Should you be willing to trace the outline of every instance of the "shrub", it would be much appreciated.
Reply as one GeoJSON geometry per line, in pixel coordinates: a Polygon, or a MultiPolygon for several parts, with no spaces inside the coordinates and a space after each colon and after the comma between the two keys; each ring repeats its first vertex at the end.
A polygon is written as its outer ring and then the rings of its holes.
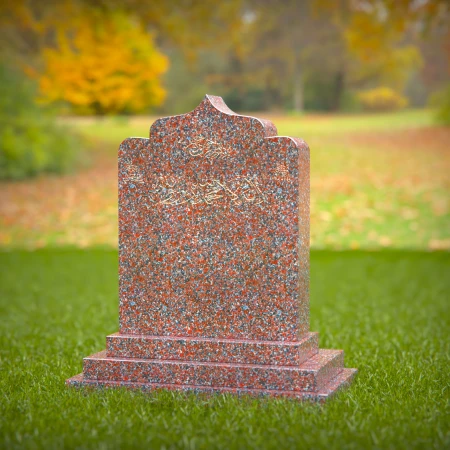
{"type": "Polygon", "coordinates": [[[20,179],[36,175],[45,172],[61,173],[69,171],[78,160],[80,140],[75,136],[55,124],[54,119],[48,110],[42,108],[35,104],[33,86],[17,73],[6,67],[0,65],[0,179],[20,179]]]}
{"type": "Polygon", "coordinates": [[[358,93],[358,97],[361,104],[362,108],[368,111],[393,111],[407,107],[408,101],[405,97],[388,87],[379,87],[358,93]]]}
{"type": "Polygon", "coordinates": [[[437,123],[444,125],[450,125],[450,83],[447,86],[431,95],[429,101],[430,106],[436,109],[435,115],[435,119],[437,123]]]}
{"type": "Polygon", "coordinates": [[[351,113],[356,113],[361,112],[362,108],[361,102],[358,94],[350,90],[345,90],[342,96],[340,108],[341,111],[351,113]]]}

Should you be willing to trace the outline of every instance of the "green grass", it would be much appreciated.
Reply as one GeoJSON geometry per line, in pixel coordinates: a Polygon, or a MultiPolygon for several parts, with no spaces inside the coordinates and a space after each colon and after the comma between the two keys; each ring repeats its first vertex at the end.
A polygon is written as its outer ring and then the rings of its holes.
{"type": "MultiPolygon", "coordinates": [[[[258,117],[267,118],[273,121],[277,127],[279,135],[299,137],[307,140],[313,137],[357,132],[396,131],[431,126],[433,122],[432,112],[428,110],[407,110],[388,113],[366,114],[348,114],[344,115],[330,114],[308,114],[296,116],[278,115],[267,113],[242,113],[258,117]]],[[[156,120],[157,116],[140,116],[122,117],[113,117],[97,118],[91,117],[67,118],[61,119],[66,123],[82,132],[86,136],[103,141],[114,143],[117,148],[121,141],[128,137],[148,137],[151,124],[156,120]]]]}
{"type": "Polygon", "coordinates": [[[279,135],[298,136],[308,140],[308,138],[317,136],[366,132],[375,132],[380,131],[387,132],[421,128],[433,125],[433,119],[432,112],[428,110],[406,110],[386,113],[360,114],[331,114],[319,116],[312,115],[296,116],[291,117],[285,116],[280,121],[275,117],[271,118],[277,126],[279,135]]]}
{"type": "Polygon", "coordinates": [[[276,448],[352,449],[357,448],[444,449],[450,445],[448,405],[448,306],[450,254],[437,252],[312,252],[311,329],[321,332],[321,347],[342,348],[346,351],[346,367],[358,367],[360,373],[351,387],[323,406],[305,404],[287,400],[258,400],[217,395],[209,397],[162,392],[147,395],[123,390],[86,392],[66,388],[63,380],[81,371],[82,358],[104,348],[104,335],[117,331],[117,252],[110,250],[46,250],[32,252],[20,251],[0,253],[0,421],[0,448],[203,448],[276,448]]]}
{"type": "MultiPolygon", "coordinates": [[[[422,248],[442,249],[450,247],[450,213],[448,190],[449,153],[447,149],[448,134],[441,128],[431,128],[433,114],[427,110],[405,110],[390,113],[337,115],[333,114],[291,116],[287,115],[267,116],[272,119],[281,135],[300,136],[308,142],[311,148],[311,228],[312,246],[316,248],[371,248],[390,247],[407,249],[422,248]]],[[[148,136],[148,130],[155,117],[136,116],[127,118],[121,117],[99,119],[91,118],[71,118],[69,123],[91,138],[101,139],[106,152],[115,157],[120,142],[127,136],[148,136]]],[[[33,230],[25,235],[32,236],[33,230]]]]}

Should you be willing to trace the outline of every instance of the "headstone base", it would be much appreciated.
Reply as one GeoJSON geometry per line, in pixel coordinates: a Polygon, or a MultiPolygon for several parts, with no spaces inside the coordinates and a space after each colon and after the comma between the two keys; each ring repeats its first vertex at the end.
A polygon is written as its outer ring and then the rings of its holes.
{"type": "Polygon", "coordinates": [[[82,373],[67,380],[67,384],[76,387],[100,387],[111,388],[124,387],[132,389],[139,389],[143,391],[150,391],[160,389],[184,391],[190,391],[196,393],[205,393],[209,394],[220,393],[228,393],[238,395],[248,395],[258,397],[285,397],[300,400],[305,400],[323,402],[342,388],[351,383],[352,380],[357,371],[356,369],[349,369],[345,368],[320,389],[315,391],[292,391],[257,389],[234,388],[220,387],[214,387],[191,385],[184,385],[153,383],[94,380],[86,380],[82,373]]]}
{"type": "Polygon", "coordinates": [[[124,387],[147,390],[164,389],[212,393],[218,392],[259,396],[268,395],[323,401],[352,380],[357,369],[344,369],[344,354],[342,350],[330,350],[318,349],[318,333],[307,333],[305,337],[297,342],[270,342],[143,336],[115,334],[107,337],[107,350],[84,358],[83,373],[67,380],[67,384],[75,386],[124,387]],[[182,358],[183,354],[193,356],[194,360],[182,358]],[[257,361],[265,359],[270,363],[263,364],[257,361]]]}

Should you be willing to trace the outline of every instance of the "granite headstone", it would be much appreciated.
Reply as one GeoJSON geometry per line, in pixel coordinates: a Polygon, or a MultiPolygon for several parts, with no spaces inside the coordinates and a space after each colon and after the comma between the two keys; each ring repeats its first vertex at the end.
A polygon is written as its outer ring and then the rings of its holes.
{"type": "Polygon", "coordinates": [[[300,139],[278,136],[275,126],[270,121],[234,114],[219,97],[207,96],[191,113],[159,119],[152,125],[149,138],[128,138],[119,148],[119,332],[107,337],[107,349],[84,359],[83,373],[68,380],[69,385],[122,386],[147,389],[161,388],[198,391],[277,395],[322,400],[352,379],[357,370],[344,368],[343,351],[318,349],[318,334],[309,331],[309,186],[310,158],[308,145],[300,139]]]}

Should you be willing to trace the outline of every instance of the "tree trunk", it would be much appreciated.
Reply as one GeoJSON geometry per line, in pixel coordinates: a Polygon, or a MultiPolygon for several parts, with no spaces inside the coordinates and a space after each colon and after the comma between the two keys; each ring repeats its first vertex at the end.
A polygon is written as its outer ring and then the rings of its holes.
{"type": "Polygon", "coordinates": [[[282,96],[279,88],[273,74],[269,74],[266,78],[265,97],[265,109],[270,110],[274,110],[279,109],[282,105],[282,96]]]}
{"type": "Polygon", "coordinates": [[[236,53],[235,49],[233,49],[231,55],[230,61],[230,65],[231,71],[230,76],[232,79],[232,89],[237,91],[238,94],[234,101],[235,103],[235,107],[237,111],[241,110],[244,102],[244,94],[245,96],[244,88],[244,84],[242,80],[243,68],[241,60],[236,53]]]}
{"type": "Polygon", "coordinates": [[[331,103],[331,109],[332,111],[336,111],[340,109],[341,105],[342,98],[344,90],[344,73],[340,70],[336,75],[334,80],[334,84],[333,95],[331,103]]]}
{"type": "Polygon", "coordinates": [[[294,87],[293,85],[294,93],[293,101],[294,105],[294,111],[301,113],[304,109],[304,103],[303,80],[301,63],[298,61],[296,61],[294,71],[294,87]]]}

